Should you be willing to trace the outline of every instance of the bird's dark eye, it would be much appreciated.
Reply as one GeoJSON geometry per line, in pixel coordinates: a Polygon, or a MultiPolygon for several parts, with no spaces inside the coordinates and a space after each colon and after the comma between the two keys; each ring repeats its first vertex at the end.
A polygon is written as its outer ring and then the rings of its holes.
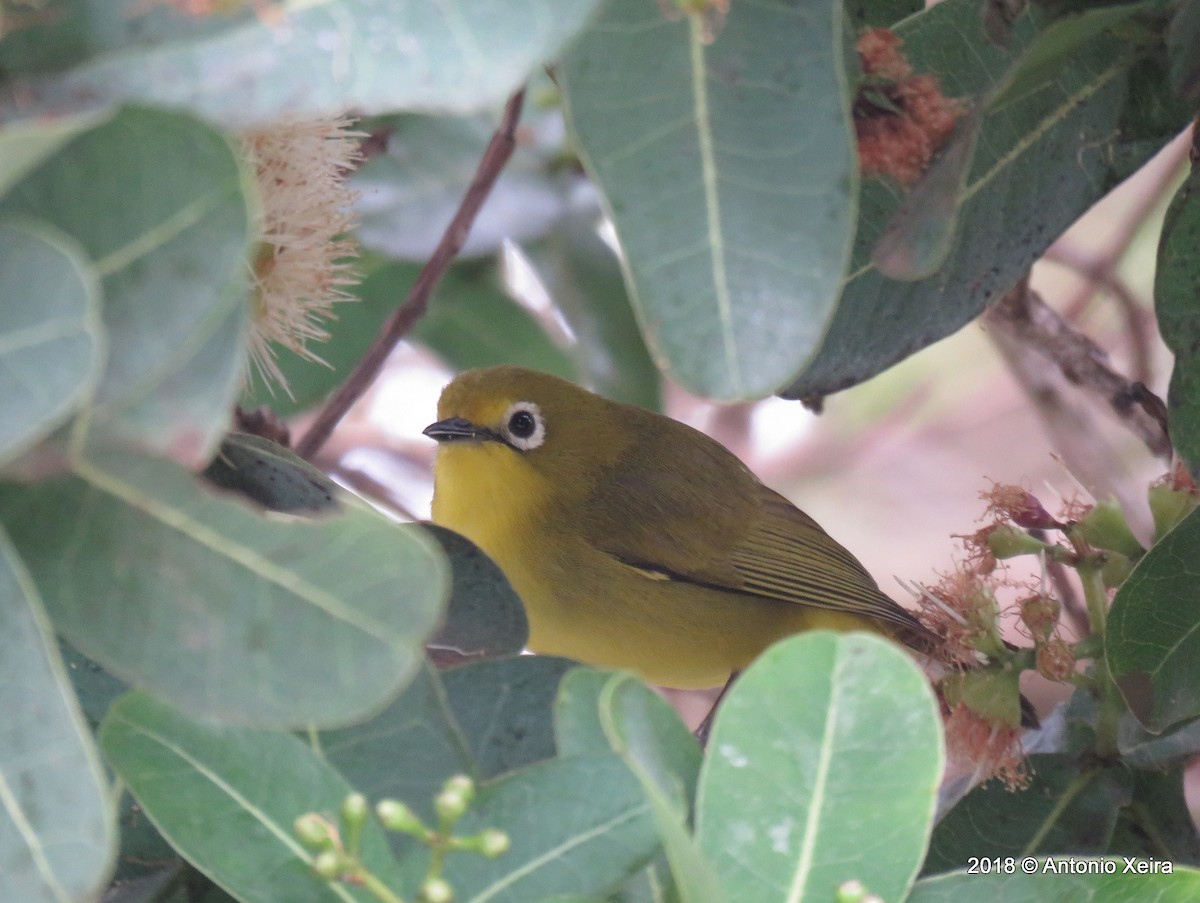
{"type": "Polygon", "coordinates": [[[537,423],[532,413],[525,410],[520,410],[513,414],[509,421],[509,431],[512,436],[516,438],[528,438],[533,435],[537,427],[537,423]]]}
{"type": "Polygon", "coordinates": [[[520,451],[528,451],[540,446],[545,439],[545,427],[541,413],[537,405],[531,402],[518,402],[510,407],[506,414],[504,432],[509,444],[520,451]]]}

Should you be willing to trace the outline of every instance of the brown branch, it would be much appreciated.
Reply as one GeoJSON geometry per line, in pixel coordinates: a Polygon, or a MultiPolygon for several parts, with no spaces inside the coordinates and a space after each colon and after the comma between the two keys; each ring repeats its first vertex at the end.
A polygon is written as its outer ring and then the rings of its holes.
{"type": "Polygon", "coordinates": [[[481,160],[459,207],[430,258],[417,277],[403,305],[397,308],[351,374],[319,413],[309,429],[296,445],[295,450],[302,458],[311,459],[326,441],[353,404],[364,394],[377,377],[393,349],[424,314],[433,291],[464,244],[479,211],[512,153],[515,145],[515,132],[523,104],[525,90],[523,86],[508,99],[501,120],[481,160]]]}
{"type": "Polygon", "coordinates": [[[1104,351],[1088,338],[1075,330],[1022,281],[988,312],[988,321],[1022,344],[1037,351],[1057,366],[1066,380],[1107,401],[1122,423],[1139,437],[1155,456],[1171,457],[1171,446],[1167,431],[1165,404],[1141,383],[1129,380],[1110,368],[1104,351]]]}

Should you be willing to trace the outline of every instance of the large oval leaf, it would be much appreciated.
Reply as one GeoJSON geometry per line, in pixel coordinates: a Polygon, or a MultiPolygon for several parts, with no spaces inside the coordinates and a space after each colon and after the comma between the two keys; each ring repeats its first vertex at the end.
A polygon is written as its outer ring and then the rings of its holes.
{"type": "Polygon", "coordinates": [[[903,196],[892,186],[875,179],[863,183],[858,233],[842,297],[820,350],[800,378],[781,394],[800,398],[825,395],[860,382],[965,325],[1004,294],[1055,239],[1114,184],[1157,151],[1186,121],[1187,113],[1166,103],[1166,75],[1152,66],[1135,67],[1140,48],[1113,35],[1100,34],[1070,49],[1069,64],[1061,68],[1037,66],[1027,71],[1020,55],[1035,39],[1034,12],[1024,13],[1010,34],[1011,51],[991,41],[976,0],[944,0],[896,26],[914,71],[938,75],[946,96],[979,100],[1008,79],[1015,67],[1027,89],[1034,76],[1046,81],[987,110],[960,199],[957,242],[936,274],[912,283],[885,278],[870,262],[871,252],[903,196]]]}
{"type": "Polygon", "coordinates": [[[702,769],[697,800],[697,833],[701,847],[711,859],[729,899],[743,903],[832,899],[841,883],[855,879],[886,900],[902,900],[920,865],[932,822],[943,757],[938,710],[925,676],[899,647],[876,636],[858,633],[841,635],[821,631],[788,638],[769,649],[739,678],[719,709],[702,769]]]}
{"type": "Polygon", "coordinates": [[[1139,563],[1114,597],[1105,638],[1105,649],[1112,673],[1138,720],[1158,733],[1171,725],[1200,714],[1200,675],[1195,666],[1200,650],[1200,566],[1195,553],[1200,546],[1200,510],[1195,511],[1154,546],[1139,563]]]}
{"type": "Polygon", "coordinates": [[[30,221],[0,223],[0,304],[5,312],[0,327],[0,463],[13,459],[67,419],[98,377],[103,358],[103,334],[99,314],[99,287],[97,275],[75,242],[53,228],[30,221]]]}
{"type": "MultiPolygon", "coordinates": [[[[144,693],[130,693],[112,706],[100,729],[100,741],[107,760],[161,832],[190,862],[239,899],[256,903],[364,903],[373,898],[342,883],[327,885],[315,879],[309,868],[313,855],[293,834],[295,818],[312,810],[333,818],[352,786],[294,736],[267,731],[215,726],[194,722],[144,693]]],[[[363,860],[386,883],[396,883],[396,872],[382,829],[374,819],[368,819],[363,839],[363,860]]]]}
{"type": "Polygon", "coordinates": [[[450,4],[385,0],[319,0],[302,3],[245,4],[240,14],[191,15],[168,4],[117,3],[112,0],[74,0],[56,6],[56,16],[12,33],[0,49],[0,69],[19,72],[76,65],[64,73],[22,80],[20,90],[0,92],[0,120],[136,100],[186,108],[200,116],[229,124],[269,121],[290,114],[328,113],[354,109],[365,114],[409,110],[472,111],[494,105],[524,80],[532,68],[554,56],[561,43],[580,27],[595,0],[531,0],[515,4],[497,4],[488,0],[463,0],[450,4]]]}
{"type": "Polygon", "coordinates": [[[0,712],[0,890],[0,899],[25,903],[56,903],[93,898],[107,878],[115,852],[115,810],[99,761],[73,694],[36,589],[6,535],[0,529],[0,712]]]}
{"type": "Polygon", "coordinates": [[[111,120],[75,138],[19,182],[0,202],[0,212],[43,218],[79,242],[102,277],[104,300],[102,315],[109,346],[108,364],[98,386],[88,423],[95,438],[117,438],[198,467],[207,462],[226,427],[244,373],[244,336],[249,314],[247,253],[250,239],[247,172],[226,138],[205,124],[184,115],[144,109],[125,109],[111,120]]]}
{"type": "Polygon", "coordinates": [[[843,58],[842,5],[834,2],[733,3],[724,22],[707,20],[700,13],[667,15],[671,5],[634,0],[609,0],[565,56],[560,71],[571,122],[587,169],[601,185],[623,249],[626,272],[647,342],[671,376],[695,393],[728,400],[766,396],[788,382],[818,346],[837,296],[853,236],[857,172],[843,58]]]}
{"type": "Polygon", "coordinates": [[[312,522],[284,515],[265,516],[233,497],[215,493],[191,474],[167,461],[125,455],[79,466],[82,474],[33,485],[11,485],[0,488],[0,514],[42,592],[57,627],[75,646],[123,680],[147,688],[192,713],[232,722],[285,726],[346,724],[376,711],[401,689],[421,659],[421,644],[436,623],[447,580],[443,559],[417,531],[403,532],[372,513],[358,508],[312,522]]]}

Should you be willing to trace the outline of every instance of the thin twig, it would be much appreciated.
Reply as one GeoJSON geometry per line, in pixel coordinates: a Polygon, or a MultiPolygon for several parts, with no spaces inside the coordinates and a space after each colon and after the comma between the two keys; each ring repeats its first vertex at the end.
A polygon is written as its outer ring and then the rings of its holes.
{"type": "Polygon", "coordinates": [[[988,322],[1054,363],[1068,381],[1107,401],[1122,423],[1141,439],[1153,454],[1160,457],[1170,457],[1172,447],[1167,433],[1166,408],[1162,401],[1141,383],[1132,381],[1117,373],[1109,366],[1106,353],[1088,338],[1075,330],[1022,281],[988,312],[988,322]]]}
{"type": "Polygon", "coordinates": [[[312,425],[295,447],[296,454],[310,460],[326,441],[353,404],[364,394],[377,377],[393,349],[425,312],[430,296],[462,247],[478,213],[514,149],[516,127],[520,117],[525,91],[523,86],[510,97],[505,106],[502,118],[481,160],[459,207],[430,258],[417,277],[404,303],[392,315],[354,370],[317,416],[312,425]]]}

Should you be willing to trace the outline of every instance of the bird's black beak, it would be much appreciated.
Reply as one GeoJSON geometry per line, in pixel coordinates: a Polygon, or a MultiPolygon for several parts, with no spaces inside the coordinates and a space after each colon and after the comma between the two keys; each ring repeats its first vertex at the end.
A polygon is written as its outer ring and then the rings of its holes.
{"type": "Polygon", "coordinates": [[[492,440],[496,438],[491,431],[481,428],[460,417],[454,417],[435,422],[424,429],[423,434],[439,442],[472,441],[483,441],[492,440]]]}

